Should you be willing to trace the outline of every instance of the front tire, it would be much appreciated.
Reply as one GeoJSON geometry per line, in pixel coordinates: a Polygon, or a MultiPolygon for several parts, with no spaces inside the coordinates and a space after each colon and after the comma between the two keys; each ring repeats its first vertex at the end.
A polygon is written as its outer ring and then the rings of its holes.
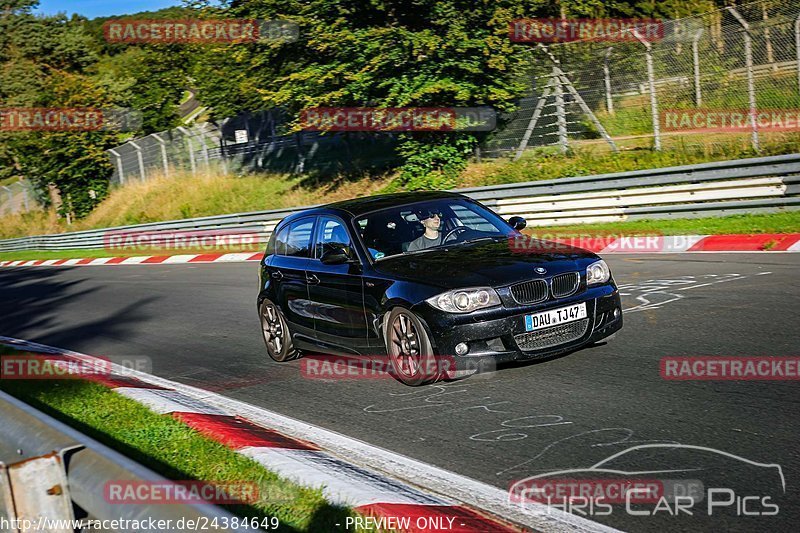
{"type": "Polygon", "coordinates": [[[286,321],[281,311],[275,304],[268,300],[264,300],[261,305],[259,312],[262,330],[262,334],[267,350],[268,355],[274,360],[278,362],[287,362],[299,357],[299,353],[294,347],[291,339],[291,335],[286,321]]]}
{"type": "Polygon", "coordinates": [[[391,362],[394,376],[403,383],[410,386],[420,386],[435,381],[439,375],[430,340],[420,320],[412,312],[400,307],[392,309],[387,319],[385,330],[385,341],[388,355],[391,362]]]}

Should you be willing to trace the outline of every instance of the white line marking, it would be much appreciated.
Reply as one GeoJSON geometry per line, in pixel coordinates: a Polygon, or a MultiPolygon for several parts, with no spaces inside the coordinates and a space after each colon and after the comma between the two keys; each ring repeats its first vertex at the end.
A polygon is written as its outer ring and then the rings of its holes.
{"type": "Polygon", "coordinates": [[[245,262],[248,258],[253,256],[257,252],[251,252],[249,253],[233,253],[225,254],[215,260],[217,262],[245,262]]]}
{"type": "Polygon", "coordinates": [[[150,258],[150,256],[139,256],[135,257],[130,257],[119,263],[120,264],[128,265],[133,264],[139,264],[144,261],[150,258]]]}
{"type": "Polygon", "coordinates": [[[134,400],[147,406],[159,414],[165,414],[175,412],[181,412],[207,414],[228,415],[234,414],[210,405],[196,398],[188,396],[173,390],[158,390],[129,387],[119,387],[114,389],[117,393],[134,400]]]}
{"type": "Polygon", "coordinates": [[[192,259],[199,256],[195,254],[193,255],[179,255],[171,256],[165,260],[162,264],[186,263],[187,263],[192,259]]]}
{"type": "Polygon", "coordinates": [[[336,458],[326,452],[311,450],[299,450],[262,447],[249,447],[238,450],[244,455],[252,458],[274,472],[296,483],[313,488],[321,488],[326,499],[332,503],[356,507],[378,503],[420,504],[427,505],[451,505],[451,503],[425,494],[405,484],[356,466],[336,458]]]}

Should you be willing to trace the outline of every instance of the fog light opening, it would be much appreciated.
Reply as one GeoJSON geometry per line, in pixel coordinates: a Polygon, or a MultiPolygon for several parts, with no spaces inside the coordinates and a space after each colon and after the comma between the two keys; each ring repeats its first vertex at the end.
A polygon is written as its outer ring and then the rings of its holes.
{"type": "Polygon", "coordinates": [[[613,316],[615,319],[619,317],[620,315],[620,310],[619,308],[615,308],[613,312],[613,316]]]}
{"type": "Polygon", "coordinates": [[[469,349],[468,345],[465,343],[460,343],[455,346],[455,350],[456,354],[460,356],[464,355],[468,353],[469,349]]]}

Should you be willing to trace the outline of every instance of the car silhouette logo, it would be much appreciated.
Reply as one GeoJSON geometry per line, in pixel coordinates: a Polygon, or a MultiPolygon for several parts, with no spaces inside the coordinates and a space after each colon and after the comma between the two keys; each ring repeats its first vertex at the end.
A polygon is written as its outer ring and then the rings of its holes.
{"type": "Polygon", "coordinates": [[[536,273],[541,274],[546,274],[547,270],[545,268],[541,267],[536,267],[535,270],[536,273]]]}

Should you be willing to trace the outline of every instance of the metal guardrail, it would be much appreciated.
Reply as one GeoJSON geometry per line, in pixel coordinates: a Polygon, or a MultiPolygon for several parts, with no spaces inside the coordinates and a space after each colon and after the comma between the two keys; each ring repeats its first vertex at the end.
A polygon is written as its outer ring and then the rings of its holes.
{"type": "MultiPolygon", "coordinates": [[[[110,504],[105,497],[105,485],[111,481],[121,481],[169,483],[169,481],[110,448],[50,417],[0,390],[0,514],[0,524],[11,525],[17,520],[32,520],[35,525],[47,519],[52,527],[38,529],[44,531],[72,533],[72,528],[52,528],[53,522],[77,519],[75,509],[85,512],[89,520],[163,521],[174,526],[161,529],[179,531],[176,526],[180,522],[208,523],[229,524],[234,516],[218,507],[208,504],[184,504],[156,505],[141,503],[110,504]]],[[[15,533],[19,530],[0,525],[0,530],[15,533]]],[[[245,528],[228,527],[227,531],[245,531],[245,528]]]]}
{"type": "MultiPolygon", "coordinates": [[[[454,190],[481,201],[504,217],[517,215],[527,217],[530,227],[537,226],[646,219],[685,218],[782,211],[800,208],[800,153],[665,168],[469,188],[454,190]]],[[[93,249],[104,248],[109,232],[158,232],[200,230],[226,230],[256,233],[265,242],[275,225],[289,214],[312,206],[296,208],[215,216],[5,240],[0,241],[0,251],[93,249]]]]}

